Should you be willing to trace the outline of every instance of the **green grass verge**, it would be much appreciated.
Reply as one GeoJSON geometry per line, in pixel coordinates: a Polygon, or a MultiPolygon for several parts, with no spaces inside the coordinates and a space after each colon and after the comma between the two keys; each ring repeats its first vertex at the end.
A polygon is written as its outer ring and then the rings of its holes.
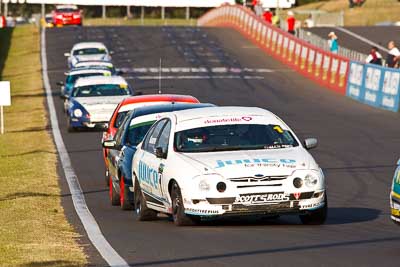
{"type": "Polygon", "coordinates": [[[345,26],[356,26],[375,25],[376,23],[389,21],[394,22],[400,21],[400,2],[397,0],[367,0],[362,7],[356,7],[349,9],[349,0],[332,0],[328,1],[321,1],[301,6],[293,10],[321,10],[331,12],[337,12],[344,11],[344,20],[345,26]]]}
{"type": "Polygon", "coordinates": [[[45,99],[41,76],[39,30],[33,26],[22,26],[14,29],[12,34],[6,34],[0,29],[0,44],[7,43],[11,37],[10,49],[6,58],[2,49],[0,59],[6,59],[2,73],[2,80],[11,80],[12,106],[5,108],[5,134],[0,136],[0,266],[82,266],[87,264],[87,259],[77,241],[78,235],[67,221],[62,207],[56,167],[57,163],[56,151],[48,129],[45,106],[45,99]]]}
{"type": "Polygon", "coordinates": [[[84,26],[117,26],[121,25],[130,26],[158,26],[162,25],[185,26],[197,26],[197,20],[195,19],[185,20],[187,19],[164,19],[166,20],[158,19],[144,19],[143,21],[140,19],[135,19],[113,18],[108,18],[104,19],[98,18],[94,18],[90,19],[83,19],[84,26]]]}

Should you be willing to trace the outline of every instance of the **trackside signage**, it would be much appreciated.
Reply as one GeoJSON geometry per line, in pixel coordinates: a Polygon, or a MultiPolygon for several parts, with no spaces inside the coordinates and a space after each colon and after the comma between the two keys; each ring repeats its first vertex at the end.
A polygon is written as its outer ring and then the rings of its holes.
{"type": "Polygon", "coordinates": [[[10,84],[10,82],[8,81],[0,81],[0,106],[10,106],[11,104],[10,84]]]}
{"type": "Polygon", "coordinates": [[[385,109],[396,112],[399,110],[399,100],[400,96],[399,92],[400,82],[400,70],[355,62],[351,62],[346,95],[360,102],[376,107],[385,109]]]}

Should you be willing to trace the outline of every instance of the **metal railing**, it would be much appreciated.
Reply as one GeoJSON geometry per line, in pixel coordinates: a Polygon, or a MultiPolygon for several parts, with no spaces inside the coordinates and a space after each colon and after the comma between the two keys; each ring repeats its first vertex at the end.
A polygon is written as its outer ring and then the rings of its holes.
{"type": "MultiPolygon", "coordinates": [[[[327,51],[329,51],[330,50],[329,45],[327,40],[323,38],[304,29],[297,29],[297,34],[299,38],[307,42],[327,51]]],[[[356,61],[364,62],[368,55],[363,53],[358,52],[344,47],[339,46],[339,49],[338,54],[340,55],[356,61]]]]}

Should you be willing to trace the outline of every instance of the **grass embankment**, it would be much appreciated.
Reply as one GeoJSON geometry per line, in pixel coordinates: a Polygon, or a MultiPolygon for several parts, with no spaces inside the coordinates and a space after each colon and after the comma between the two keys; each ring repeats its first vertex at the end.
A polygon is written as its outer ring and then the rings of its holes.
{"type": "Polygon", "coordinates": [[[48,129],[45,106],[45,97],[42,83],[41,74],[39,33],[38,29],[32,26],[16,27],[11,34],[5,30],[0,29],[0,59],[6,59],[2,73],[2,79],[11,81],[12,107],[5,107],[5,134],[0,136],[0,266],[79,266],[86,265],[87,261],[82,249],[77,242],[78,235],[67,221],[62,208],[56,168],[57,160],[56,151],[48,129]],[[7,57],[7,44],[11,36],[11,41],[7,57]]]}
{"type": "Polygon", "coordinates": [[[158,26],[162,25],[181,26],[197,26],[197,20],[195,19],[186,20],[186,19],[144,19],[145,20],[137,19],[112,18],[101,19],[103,18],[94,18],[92,19],[84,19],[83,23],[86,26],[117,26],[121,25],[132,26],[158,26]]]}
{"type": "Polygon", "coordinates": [[[337,12],[344,11],[344,18],[345,26],[356,26],[375,25],[376,23],[389,21],[394,22],[400,21],[400,2],[397,0],[366,0],[363,6],[359,7],[349,8],[349,0],[331,0],[329,1],[322,1],[315,3],[313,3],[299,7],[293,10],[320,10],[330,12],[337,12]]]}

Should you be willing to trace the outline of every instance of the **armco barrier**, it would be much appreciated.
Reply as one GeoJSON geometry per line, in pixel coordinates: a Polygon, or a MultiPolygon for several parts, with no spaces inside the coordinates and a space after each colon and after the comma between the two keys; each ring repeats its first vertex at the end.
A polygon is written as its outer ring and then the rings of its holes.
{"type": "Polygon", "coordinates": [[[399,100],[400,96],[399,92],[400,82],[400,70],[396,69],[382,67],[368,64],[364,64],[357,62],[351,62],[350,67],[350,71],[346,95],[360,102],[376,107],[398,112],[399,110],[399,100]]]}
{"type": "Polygon", "coordinates": [[[231,27],[236,29],[270,55],[283,62],[307,77],[345,96],[350,60],[346,58],[323,50],[300,39],[276,27],[265,22],[262,18],[258,17],[250,10],[244,7],[236,5],[226,5],[213,9],[201,17],[198,21],[198,26],[214,26],[231,27]]]}

